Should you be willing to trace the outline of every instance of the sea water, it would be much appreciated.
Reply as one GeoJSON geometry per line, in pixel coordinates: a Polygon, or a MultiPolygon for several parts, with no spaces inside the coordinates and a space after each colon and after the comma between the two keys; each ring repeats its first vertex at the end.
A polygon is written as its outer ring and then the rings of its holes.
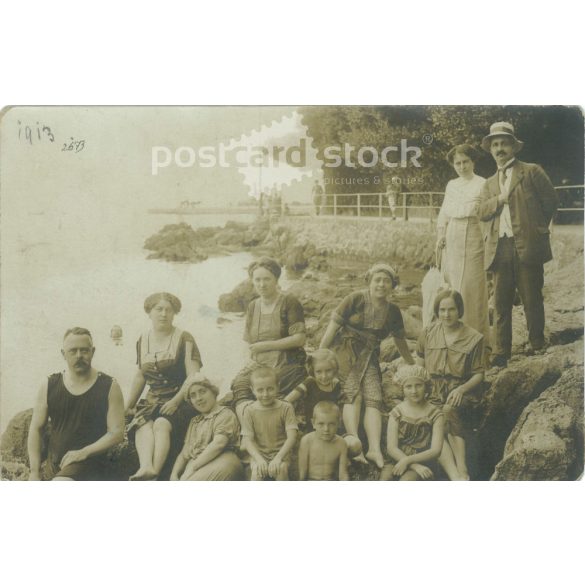
{"type": "Polygon", "coordinates": [[[195,264],[147,260],[148,252],[142,248],[145,239],[167,224],[185,221],[194,227],[223,226],[227,219],[250,222],[253,217],[201,215],[173,216],[144,213],[136,214],[129,228],[127,223],[99,226],[99,217],[80,227],[78,218],[65,215],[30,214],[26,222],[20,222],[18,234],[3,242],[2,289],[2,323],[0,389],[0,430],[4,429],[11,418],[20,411],[32,407],[39,388],[49,373],[63,371],[65,364],[60,352],[64,331],[73,326],[85,327],[92,332],[96,351],[93,363],[96,368],[116,377],[127,396],[136,368],[136,342],[140,334],[150,329],[150,321],[143,308],[144,299],[153,292],[168,291],[179,297],[183,306],[173,323],[194,335],[202,356],[205,373],[219,384],[223,393],[248,356],[247,344],[243,340],[243,315],[219,313],[217,302],[220,295],[230,291],[247,276],[246,268],[253,257],[246,252],[217,257],[195,264]],[[122,345],[117,345],[110,336],[111,328],[117,324],[123,331],[122,345]]]}

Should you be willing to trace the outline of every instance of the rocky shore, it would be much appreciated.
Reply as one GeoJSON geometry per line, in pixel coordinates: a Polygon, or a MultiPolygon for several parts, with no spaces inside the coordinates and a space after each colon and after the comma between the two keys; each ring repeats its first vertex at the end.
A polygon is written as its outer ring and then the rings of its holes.
{"type": "MultiPolygon", "coordinates": [[[[507,368],[489,370],[473,411],[473,430],[469,439],[470,470],[475,480],[575,480],[583,472],[583,233],[554,233],[553,238],[554,261],[545,266],[545,308],[550,346],[543,355],[531,356],[525,355],[526,329],[522,306],[514,307],[514,355],[507,368]]],[[[301,302],[305,310],[307,329],[307,350],[317,347],[333,309],[346,294],[364,286],[363,275],[368,266],[378,260],[393,262],[403,272],[418,270],[418,281],[433,261],[435,236],[428,225],[377,221],[363,222],[346,220],[334,223],[326,218],[286,218],[271,225],[266,219],[250,225],[230,222],[223,228],[202,228],[194,230],[186,224],[168,226],[147,240],[144,247],[152,252],[150,257],[181,262],[198,262],[210,256],[245,250],[278,258],[294,278],[288,288],[301,302]]],[[[1,473],[4,479],[25,479],[28,475],[26,445],[30,411],[24,411],[11,421],[0,442],[1,473]]],[[[401,307],[409,345],[412,349],[422,328],[420,289],[415,278],[401,283],[394,292],[394,302],[401,307]]],[[[392,376],[400,360],[390,338],[382,343],[384,398],[388,411],[401,399],[400,390],[393,385],[392,376]]],[[[243,312],[254,295],[251,284],[245,280],[232,291],[228,291],[218,299],[219,309],[226,312],[243,312]]],[[[125,443],[112,452],[112,479],[124,479],[135,465],[137,457],[132,447],[125,443]]],[[[376,479],[375,469],[353,469],[353,479],[376,479]]]]}

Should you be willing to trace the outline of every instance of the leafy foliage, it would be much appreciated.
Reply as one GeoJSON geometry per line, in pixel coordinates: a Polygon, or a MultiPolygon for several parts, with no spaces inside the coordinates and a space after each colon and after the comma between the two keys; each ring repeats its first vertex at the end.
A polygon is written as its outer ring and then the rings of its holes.
{"type": "MultiPolygon", "coordinates": [[[[341,148],[342,165],[336,168],[325,166],[326,193],[382,192],[393,178],[399,179],[407,191],[443,191],[448,180],[456,176],[444,157],[453,146],[466,142],[478,148],[483,154],[476,167],[477,174],[488,176],[496,170],[490,155],[480,150],[481,139],[489,132],[490,125],[496,121],[505,120],[514,124],[518,138],[526,142],[520,158],[541,164],[557,185],[564,179],[581,184],[583,180],[583,114],[578,107],[544,106],[318,106],[301,108],[300,112],[322,160],[326,146],[336,146],[341,148]],[[370,168],[349,166],[342,149],[345,143],[356,150],[364,146],[371,146],[380,152],[388,145],[400,146],[402,139],[407,139],[409,146],[418,146],[422,149],[421,167],[389,168],[380,163],[370,168]],[[433,140],[429,145],[425,141],[425,135],[433,140]]],[[[400,161],[397,153],[393,162],[400,161]]]]}

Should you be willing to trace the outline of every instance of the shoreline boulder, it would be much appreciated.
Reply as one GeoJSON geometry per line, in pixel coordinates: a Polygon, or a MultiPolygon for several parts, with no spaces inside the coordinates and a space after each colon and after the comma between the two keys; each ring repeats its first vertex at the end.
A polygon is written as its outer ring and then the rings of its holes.
{"type": "Polygon", "coordinates": [[[583,404],[583,371],[581,367],[574,367],[565,371],[553,386],[547,389],[524,409],[506,443],[503,459],[497,464],[491,480],[577,480],[583,472],[583,404]]]}

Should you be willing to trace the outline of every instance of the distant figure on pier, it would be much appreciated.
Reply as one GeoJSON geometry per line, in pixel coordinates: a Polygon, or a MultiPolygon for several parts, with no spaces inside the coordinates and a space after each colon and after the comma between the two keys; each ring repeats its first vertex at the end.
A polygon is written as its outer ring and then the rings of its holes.
{"type": "Polygon", "coordinates": [[[281,195],[277,193],[272,199],[272,208],[277,215],[280,215],[282,212],[282,199],[281,195]]]}
{"type": "Polygon", "coordinates": [[[261,218],[264,214],[264,201],[266,197],[266,194],[262,190],[259,195],[258,203],[259,215],[261,218]]]}
{"type": "Polygon", "coordinates": [[[313,203],[315,207],[315,214],[316,216],[320,215],[322,203],[323,203],[323,197],[324,191],[322,186],[320,185],[318,180],[315,180],[312,190],[313,203]]]}
{"type": "Polygon", "coordinates": [[[397,203],[397,199],[401,192],[400,184],[396,183],[393,180],[388,186],[386,192],[387,199],[392,221],[396,220],[395,210],[397,203]]]}

